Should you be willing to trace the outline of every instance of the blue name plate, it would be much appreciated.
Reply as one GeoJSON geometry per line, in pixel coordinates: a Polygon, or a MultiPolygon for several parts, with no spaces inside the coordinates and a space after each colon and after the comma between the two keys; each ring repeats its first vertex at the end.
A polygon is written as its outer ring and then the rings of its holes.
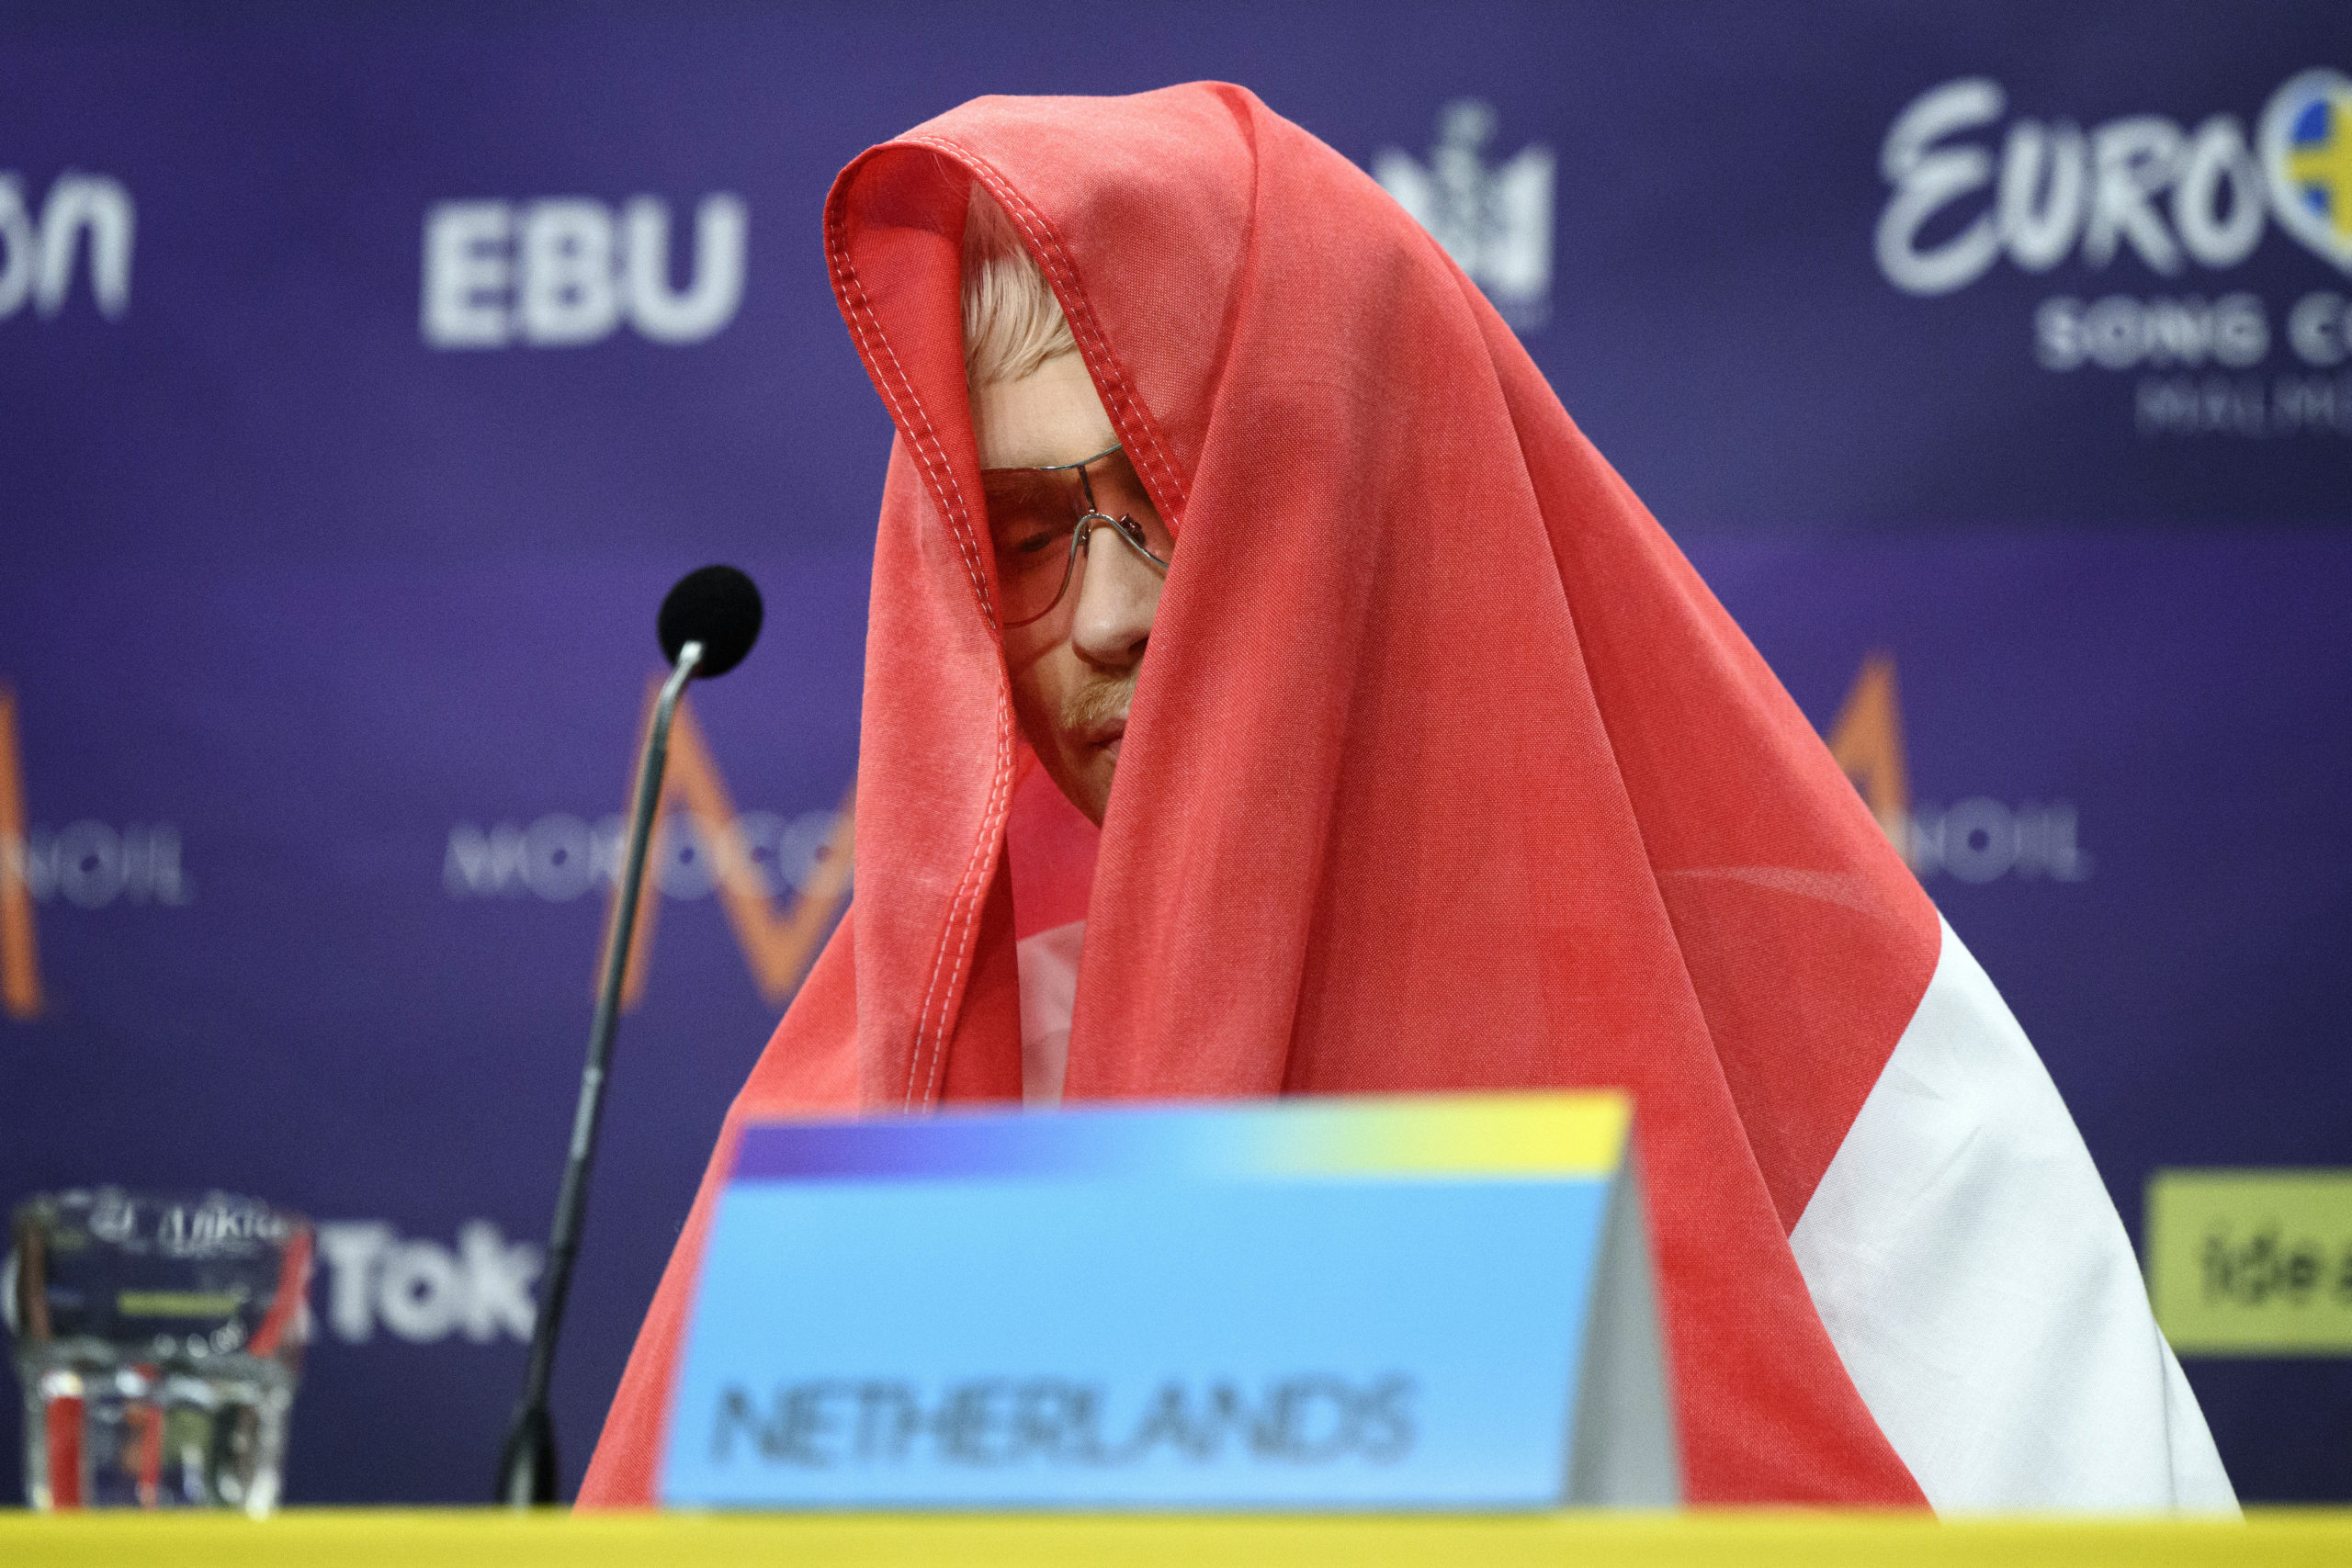
{"type": "Polygon", "coordinates": [[[1534,1094],[1297,1100],[1195,1108],[1094,1109],[747,1125],[717,1210],[668,1421],[659,1495],[667,1505],[812,1507],[1534,1507],[1571,1501],[1673,1502],[1673,1454],[1638,1206],[1625,1171],[1628,1103],[1617,1095],[1534,1094]]]}

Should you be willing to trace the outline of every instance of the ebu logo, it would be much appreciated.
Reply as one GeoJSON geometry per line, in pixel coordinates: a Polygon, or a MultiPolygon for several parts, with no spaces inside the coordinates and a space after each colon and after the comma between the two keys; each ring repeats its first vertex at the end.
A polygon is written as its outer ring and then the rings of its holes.
{"type": "Polygon", "coordinates": [[[726,1463],[741,1450],[766,1462],[812,1469],[929,1462],[987,1469],[1014,1465],[1120,1467],[1168,1457],[1197,1464],[1225,1460],[1302,1466],[1354,1459],[1385,1465],[1406,1458],[1415,1442],[1412,1379],[1393,1373],[1363,1382],[1312,1372],[1272,1381],[1255,1391],[1232,1379],[1195,1385],[1181,1379],[1161,1382],[1136,1407],[1121,1413],[1109,1389],[1102,1383],[1057,1377],[981,1378],[947,1384],[927,1395],[909,1382],[894,1379],[814,1380],[775,1387],[764,1409],[739,1384],[722,1391],[710,1437],[712,1461],[726,1463]]]}
{"type": "Polygon", "coordinates": [[[79,254],[87,254],[91,296],[100,316],[118,321],[128,310],[135,210],[129,192],[113,177],[68,171],[54,179],[35,215],[18,175],[0,172],[0,320],[15,315],[29,301],[37,317],[46,320],[59,317],[68,300],[79,254]]]}
{"type": "Polygon", "coordinates": [[[693,251],[684,288],[673,287],[672,223],[668,205],[651,196],[636,197],[618,211],[591,197],[442,202],[429,210],[424,220],[421,328],[424,343],[440,349],[484,349],[517,344],[541,347],[579,346],[604,341],[626,323],[644,338],[664,344],[689,344],[710,338],[732,321],[741,299],[745,274],[747,209],[740,196],[722,192],[705,197],[696,209],[693,251]]]}

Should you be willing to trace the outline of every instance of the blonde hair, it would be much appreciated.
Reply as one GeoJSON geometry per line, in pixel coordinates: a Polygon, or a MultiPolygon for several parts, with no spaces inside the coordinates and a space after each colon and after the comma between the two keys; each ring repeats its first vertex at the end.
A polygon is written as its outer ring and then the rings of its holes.
{"type": "Polygon", "coordinates": [[[973,185],[964,234],[962,264],[962,310],[967,380],[974,388],[1026,377],[1053,357],[1075,351],[1074,338],[1059,304],[1007,213],[981,186],[973,185]]]}

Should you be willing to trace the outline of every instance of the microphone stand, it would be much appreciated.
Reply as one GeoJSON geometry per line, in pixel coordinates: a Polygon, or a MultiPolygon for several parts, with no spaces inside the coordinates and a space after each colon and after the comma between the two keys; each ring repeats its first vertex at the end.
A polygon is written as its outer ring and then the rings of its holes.
{"type": "Polygon", "coordinates": [[[552,1363],[583,1224],[585,1201],[633,931],[676,705],[706,652],[702,641],[688,641],[680,649],[674,668],[660,692],[638,774],[627,852],[569,1149],[548,1245],[546,1289],[535,1323],[525,1390],[513,1418],[501,1459],[496,1500],[516,1508],[556,1503],[559,1494],[554,1436],[548,1404],[552,1363]]]}

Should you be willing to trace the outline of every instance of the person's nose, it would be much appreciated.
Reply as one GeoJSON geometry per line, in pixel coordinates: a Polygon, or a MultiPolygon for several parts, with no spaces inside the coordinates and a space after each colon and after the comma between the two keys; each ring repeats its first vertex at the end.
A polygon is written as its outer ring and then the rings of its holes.
{"type": "Polygon", "coordinates": [[[1105,669],[1123,670],[1134,665],[1143,655],[1161,592],[1162,574],[1107,526],[1098,525],[1091,534],[1081,562],[1081,573],[1070,636],[1072,646],[1088,662],[1105,669]]]}

